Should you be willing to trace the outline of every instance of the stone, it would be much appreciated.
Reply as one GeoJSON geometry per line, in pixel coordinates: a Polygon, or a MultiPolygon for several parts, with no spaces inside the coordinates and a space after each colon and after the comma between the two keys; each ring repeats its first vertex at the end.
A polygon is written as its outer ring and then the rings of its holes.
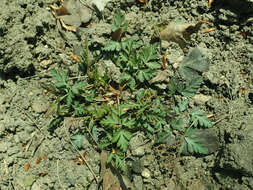
{"type": "Polygon", "coordinates": [[[145,147],[143,146],[141,146],[133,150],[132,151],[132,155],[137,156],[143,156],[145,153],[145,147]]]}
{"type": "Polygon", "coordinates": [[[136,190],[142,190],[143,188],[143,181],[141,176],[134,176],[133,181],[133,183],[136,188],[136,190]]]}
{"type": "Polygon", "coordinates": [[[201,94],[196,94],[193,98],[194,103],[197,105],[203,105],[212,98],[210,97],[212,96],[209,96],[201,94]]]}
{"type": "Polygon", "coordinates": [[[147,179],[151,177],[151,171],[150,173],[149,169],[145,168],[141,173],[142,177],[146,178],[147,179]]]}
{"type": "Polygon", "coordinates": [[[46,112],[48,108],[49,104],[46,102],[42,100],[38,99],[36,99],[32,104],[32,108],[35,112],[40,113],[46,112]]]}

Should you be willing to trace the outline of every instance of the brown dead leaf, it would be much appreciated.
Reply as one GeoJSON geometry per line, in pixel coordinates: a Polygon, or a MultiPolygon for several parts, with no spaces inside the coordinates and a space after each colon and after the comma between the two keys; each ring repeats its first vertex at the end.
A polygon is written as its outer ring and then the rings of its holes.
{"type": "Polygon", "coordinates": [[[56,7],[52,5],[50,5],[50,7],[55,17],[60,20],[61,23],[63,28],[67,29],[65,30],[73,31],[75,32],[77,27],[78,27],[83,23],[87,23],[90,21],[92,12],[91,9],[82,4],[79,0],[64,0],[63,4],[62,2],[62,7],[56,7]]]}
{"type": "Polygon", "coordinates": [[[119,174],[115,168],[110,164],[108,164],[106,163],[107,157],[107,152],[104,150],[103,149],[100,156],[101,158],[101,176],[103,180],[103,190],[122,190],[123,185],[127,189],[135,190],[134,186],[133,185],[127,177],[119,174]]]}
{"type": "Polygon", "coordinates": [[[148,0],[139,0],[139,2],[146,4],[148,3],[148,0]]]}
{"type": "Polygon", "coordinates": [[[27,163],[24,168],[26,172],[27,171],[29,170],[31,165],[29,164],[31,163],[27,163]]]}
{"type": "Polygon", "coordinates": [[[35,162],[37,164],[39,164],[40,163],[42,158],[40,156],[38,157],[37,158],[35,162]]]}
{"type": "Polygon", "coordinates": [[[112,33],[112,40],[116,41],[120,41],[121,38],[123,33],[123,27],[120,27],[120,28],[112,33]]]}
{"type": "Polygon", "coordinates": [[[169,81],[169,77],[170,75],[167,70],[158,70],[157,75],[153,78],[150,80],[150,84],[162,82],[167,82],[169,81]]]}
{"type": "Polygon", "coordinates": [[[163,59],[162,68],[165,69],[168,67],[167,56],[167,50],[168,52],[167,48],[165,52],[164,51],[163,59]]]}
{"type": "Polygon", "coordinates": [[[169,42],[171,42],[171,41],[179,44],[179,46],[183,49],[186,45],[188,40],[190,40],[190,38],[191,34],[196,33],[200,28],[203,23],[205,23],[204,21],[200,21],[196,24],[180,23],[176,23],[172,22],[168,24],[166,28],[160,32],[160,34],[161,40],[165,40],[169,42]]]}
{"type": "Polygon", "coordinates": [[[107,156],[107,152],[104,150],[102,150],[101,155],[101,176],[103,180],[103,190],[119,190],[120,186],[120,185],[119,181],[118,181],[116,176],[114,176],[110,168],[106,166],[108,165],[106,164],[107,156]]]}

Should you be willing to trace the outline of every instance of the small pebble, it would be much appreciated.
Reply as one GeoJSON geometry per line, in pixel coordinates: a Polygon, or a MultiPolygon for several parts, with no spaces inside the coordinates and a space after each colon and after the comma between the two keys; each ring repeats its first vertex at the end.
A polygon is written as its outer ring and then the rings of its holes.
{"type": "Polygon", "coordinates": [[[142,174],[141,172],[142,177],[147,178],[147,179],[151,177],[151,175],[150,171],[146,168],[142,171],[142,174]]]}

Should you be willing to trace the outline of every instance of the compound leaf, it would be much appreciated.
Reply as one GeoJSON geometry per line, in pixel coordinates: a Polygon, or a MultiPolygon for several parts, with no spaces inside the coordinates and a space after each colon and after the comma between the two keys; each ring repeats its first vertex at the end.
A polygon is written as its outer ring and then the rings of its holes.
{"type": "Polygon", "coordinates": [[[75,135],[71,137],[71,140],[74,145],[79,149],[83,147],[83,136],[81,135],[75,135]]]}
{"type": "Polygon", "coordinates": [[[85,83],[84,82],[81,82],[77,83],[73,86],[71,90],[72,90],[72,91],[75,95],[79,95],[81,91],[82,91],[84,86],[85,86],[85,83]]]}
{"type": "Polygon", "coordinates": [[[117,142],[117,147],[119,147],[122,151],[126,152],[128,147],[129,141],[130,140],[132,136],[130,132],[125,130],[120,130],[116,132],[113,136],[112,142],[115,143],[117,142]]]}
{"type": "Polygon", "coordinates": [[[108,45],[107,43],[106,45],[103,49],[103,50],[108,51],[120,51],[121,50],[121,46],[119,42],[115,41],[109,41],[108,45]]]}
{"type": "Polygon", "coordinates": [[[184,89],[182,90],[181,94],[187,97],[193,97],[199,88],[203,81],[202,77],[198,77],[194,79],[189,83],[188,83],[184,89]]]}
{"type": "Polygon", "coordinates": [[[212,127],[212,123],[208,118],[203,110],[199,110],[199,109],[191,113],[191,121],[194,122],[195,122],[194,124],[195,128],[198,124],[201,126],[209,128],[212,127]]]}
{"type": "Polygon", "coordinates": [[[101,124],[109,127],[114,127],[116,125],[120,124],[120,120],[118,116],[114,113],[110,114],[112,115],[106,116],[106,118],[104,118],[101,122],[101,124]]]}
{"type": "Polygon", "coordinates": [[[185,141],[187,142],[187,148],[190,153],[208,154],[208,150],[201,142],[200,144],[200,140],[199,138],[195,138],[185,137],[185,141]]]}
{"type": "Polygon", "coordinates": [[[160,64],[156,62],[146,62],[148,63],[144,63],[151,69],[157,69],[161,67],[161,64],[160,64]]]}

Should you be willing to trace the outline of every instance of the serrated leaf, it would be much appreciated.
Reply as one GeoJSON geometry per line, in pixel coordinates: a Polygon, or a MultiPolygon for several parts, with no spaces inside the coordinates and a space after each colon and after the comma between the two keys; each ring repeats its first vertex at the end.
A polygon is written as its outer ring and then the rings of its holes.
{"type": "Polygon", "coordinates": [[[155,144],[164,143],[165,140],[170,136],[171,132],[169,130],[163,131],[165,130],[161,131],[162,132],[158,133],[158,137],[159,138],[155,139],[155,144]]]}
{"type": "Polygon", "coordinates": [[[182,129],[183,121],[183,119],[181,118],[177,119],[176,121],[176,119],[172,120],[170,124],[173,129],[178,130],[182,129]]]}
{"type": "Polygon", "coordinates": [[[128,147],[129,141],[131,139],[132,135],[129,131],[123,130],[118,130],[113,136],[112,142],[115,143],[117,142],[117,147],[119,147],[122,151],[126,152],[128,147]]]}
{"type": "Polygon", "coordinates": [[[75,96],[74,95],[71,90],[67,95],[66,99],[66,103],[68,106],[72,106],[71,105],[73,102],[75,96]]]}
{"type": "Polygon", "coordinates": [[[187,97],[193,97],[196,93],[198,89],[199,89],[201,84],[203,83],[203,81],[202,77],[197,77],[199,78],[196,78],[191,81],[187,84],[185,88],[181,93],[183,95],[187,97]]]}
{"type": "Polygon", "coordinates": [[[117,10],[114,17],[114,24],[112,26],[112,32],[114,32],[118,29],[120,28],[123,23],[125,19],[125,17],[121,12],[120,10],[117,10]]]}
{"type": "Polygon", "coordinates": [[[187,142],[187,148],[190,153],[208,154],[208,150],[201,142],[200,144],[200,140],[199,138],[195,138],[185,137],[185,141],[187,142]]]}
{"type": "Polygon", "coordinates": [[[83,136],[81,135],[75,135],[71,137],[71,140],[72,142],[78,149],[83,148],[83,136]]]}
{"type": "Polygon", "coordinates": [[[157,54],[154,46],[150,45],[152,46],[146,45],[148,46],[143,47],[140,51],[139,53],[141,60],[145,63],[149,62],[149,61],[157,58],[157,54]]]}
{"type": "Polygon", "coordinates": [[[156,75],[157,72],[155,71],[150,70],[152,69],[145,69],[144,72],[144,76],[146,81],[147,81],[151,80],[152,77],[156,75]]]}
{"type": "Polygon", "coordinates": [[[59,127],[59,126],[63,120],[65,118],[63,117],[58,117],[56,118],[55,118],[51,121],[49,125],[49,129],[55,128],[59,127]]]}
{"type": "Polygon", "coordinates": [[[101,122],[101,124],[109,127],[114,127],[116,125],[120,124],[120,118],[116,115],[118,114],[112,113],[111,115],[107,116],[106,115],[106,119],[105,117],[101,122]]]}
{"type": "Polygon", "coordinates": [[[112,160],[114,156],[113,152],[111,152],[107,158],[106,163],[110,163],[112,160]]]}
{"type": "Polygon", "coordinates": [[[108,51],[120,51],[121,50],[121,46],[119,42],[115,41],[109,41],[109,43],[107,43],[105,47],[104,46],[103,50],[108,51]]]}
{"type": "Polygon", "coordinates": [[[124,40],[121,44],[122,51],[123,49],[126,54],[127,52],[127,55],[130,55],[131,52],[134,48],[133,49],[134,43],[133,39],[129,38],[129,39],[124,40]]]}
{"type": "Polygon", "coordinates": [[[50,70],[52,76],[54,80],[59,81],[66,81],[67,77],[67,76],[66,72],[62,71],[56,71],[55,69],[51,69],[53,70],[50,70]]]}
{"type": "Polygon", "coordinates": [[[140,70],[137,75],[137,79],[141,82],[144,82],[145,78],[145,76],[144,78],[145,72],[142,70],[140,70]]]}
{"type": "Polygon", "coordinates": [[[196,127],[198,125],[209,128],[212,127],[212,123],[208,118],[203,110],[198,110],[200,109],[196,110],[193,112],[191,112],[191,121],[194,122],[195,122],[194,125],[196,127]]]}
{"type": "Polygon", "coordinates": [[[83,88],[85,85],[85,83],[83,82],[79,82],[75,84],[71,89],[73,93],[73,94],[78,95],[80,94],[83,89],[83,88]]]}
{"type": "Polygon", "coordinates": [[[148,63],[144,63],[151,69],[156,69],[161,68],[161,64],[160,64],[156,62],[146,62],[148,63]]]}
{"type": "Polygon", "coordinates": [[[54,84],[57,88],[61,88],[66,87],[66,82],[62,81],[58,82],[54,83],[54,84]]]}
{"type": "Polygon", "coordinates": [[[123,159],[122,161],[122,158],[116,154],[115,157],[115,163],[116,167],[119,167],[122,171],[126,171],[126,165],[124,161],[123,159]]]}
{"type": "Polygon", "coordinates": [[[72,106],[74,109],[74,116],[75,116],[79,117],[85,115],[83,114],[87,113],[85,109],[84,110],[84,105],[79,103],[78,101],[74,101],[74,104],[72,106]]]}
{"type": "Polygon", "coordinates": [[[174,107],[174,109],[177,115],[179,115],[183,112],[188,108],[189,100],[187,99],[185,100],[184,100],[178,103],[177,106],[174,107]]]}
{"type": "Polygon", "coordinates": [[[122,125],[123,125],[129,128],[133,128],[136,123],[135,119],[131,119],[128,117],[126,117],[122,119],[122,125]]]}

